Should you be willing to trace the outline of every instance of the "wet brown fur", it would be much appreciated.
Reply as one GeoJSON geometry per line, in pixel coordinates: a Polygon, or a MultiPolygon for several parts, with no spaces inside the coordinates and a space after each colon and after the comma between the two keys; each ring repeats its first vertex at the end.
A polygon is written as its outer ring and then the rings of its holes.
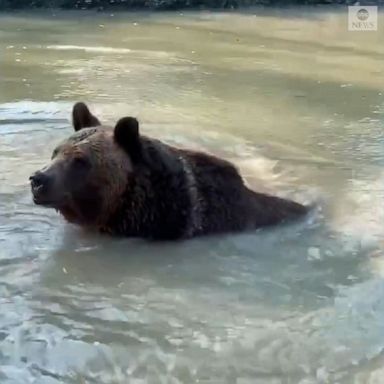
{"type": "Polygon", "coordinates": [[[121,196],[126,189],[128,181],[126,176],[132,171],[132,165],[129,158],[124,151],[113,141],[113,131],[101,129],[96,131],[92,135],[92,140],[88,139],[65,143],[59,147],[58,156],[53,159],[57,161],[66,161],[78,157],[88,157],[91,161],[93,166],[88,177],[87,187],[83,189],[87,191],[75,200],[72,195],[59,210],[68,221],[76,224],[99,227],[107,220],[109,213],[114,211],[119,203],[117,196],[121,196]],[[113,153],[114,157],[106,157],[105,153],[113,153]],[[99,201],[92,197],[100,195],[99,201]],[[97,211],[97,215],[93,215],[93,211],[97,211]],[[88,217],[92,217],[92,221],[88,220],[88,217]]]}
{"type": "Polygon", "coordinates": [[[82,102],[79,102],[74,105],[72,112],[72,120],[75,131],[77,131],[85,127],[92,127],[101,125],[99,120],[92,114],[91,113],[86,105],[82,102]]]}
{"type": "Polygon", "coordinates": [[[52,161],[46,172],[53,175],[56,185],[52,194],[57,201],[54,205],[69,222],[117,235],[162,239],[177,239],[216,233],[243,231],[276,224],[302,216],[308,211],[307,207],[292,201],[252,191],[246,187],[236,167],[227,161],[204,153],[176,148],[139,134],[137,121],[132,118],[121,119],[114,128],[101,125],[82,102],[73,107],[73,124],[76,132],[55,149],[52,161]],[[74,166],[74,159],[82,159],[91,165],[89,171],[84,165],[74,166]]]}

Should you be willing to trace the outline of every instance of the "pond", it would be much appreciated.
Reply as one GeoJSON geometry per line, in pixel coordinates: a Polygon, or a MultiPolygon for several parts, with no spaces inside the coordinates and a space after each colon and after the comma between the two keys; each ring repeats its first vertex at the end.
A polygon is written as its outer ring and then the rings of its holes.
{"type": "MultiPolygon", "coordinates": [[[[304,9],[234,12],[119,13],[59,12],[1,14],[0,19],[0,353],[0,380],[2,384],[167,383],[301,383],[380,383],[384,374],[384,232],[384,165],[383,28],[376,32],[348,32],[346,9],[320,11],[304,9]],[[152,244],[138,239],[118,239],[87,232],[65,222],[56,212],[33,205],[28,179],[29,175],[47,162],[56,144],[71,133],[70,107],[78,100],[86,101],[103,122],[112,124],[120,117],[131,114],[140,120],[143,132],[173,144],[212,152],[236,163],[254,189],[265,190],[303,202],[317,201],[318,213],[301,222],[252,233],[211,237],[179,243],[152,244]]],[[[384,25],[384,17],[379,14],[379,27],[384,25]]]]}

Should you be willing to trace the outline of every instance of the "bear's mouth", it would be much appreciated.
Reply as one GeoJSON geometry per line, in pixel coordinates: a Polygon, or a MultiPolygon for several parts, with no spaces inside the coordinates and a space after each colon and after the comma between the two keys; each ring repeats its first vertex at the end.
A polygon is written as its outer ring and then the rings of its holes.
{"type": "Polygon", "coordinates": [[[58,209],[61,204],[57,201],[43,198],[41,197],[33,196],[33,202],[37,205],[43,206],[45,207],[58,209]]]}
{"type": "Polygon", "coordinates": [[[46,197],[36,196],[34,194],[33,199],[34,204],[50,208],[55,208],[56,210],[60,208],[60,205],[61,207],[63,203],[61,201],[45,198],[46,197]]]}
{"type": "Polygon", "coordinates": [[[32,186],[32,192],[33,200],[34,204],[50,208],[54,208],[57,210],[64,204],[65,200],[65,196],[60,196],[60,198],[54,198],[48,194],[46,192],[42,186],[38,186],[36,187],[32,186]]]}

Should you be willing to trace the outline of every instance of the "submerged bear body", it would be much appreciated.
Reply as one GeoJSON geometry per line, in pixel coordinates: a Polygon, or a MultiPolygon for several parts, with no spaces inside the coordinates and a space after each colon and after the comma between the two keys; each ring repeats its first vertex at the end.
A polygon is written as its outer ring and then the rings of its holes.
{"type": "Polygon", "coordinates": [[[188,238],[204,235],[251,230],[277,224],[303,216],[309,209],[296,202],[252,191],[246,185],[234,165],[224,160],[205,153],[176,148],[151,138],[140,135],[137,119],[131,118],[120,119],[114,128],[101,125],[84,104],[78,102],[73,109],[73,122],[76,132],[55,149],[51,164],[30,177],[35,204],[56,208],[69,222],[117,235],[166,240],[188,238]]]}

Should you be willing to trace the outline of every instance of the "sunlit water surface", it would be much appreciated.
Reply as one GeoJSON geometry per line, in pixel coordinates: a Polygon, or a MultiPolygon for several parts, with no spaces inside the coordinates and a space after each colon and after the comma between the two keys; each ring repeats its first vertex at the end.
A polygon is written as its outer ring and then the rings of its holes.
{"type": "Polygon", "coordinates": [[[379,32],[347,32],[346,10],[326,12],[300,10],[250,13],[138,14],[57,13],[0,15],[0,380],[1,384],[108,383],[300,383],[382,383],[384,372],[384,241],[383,228],[384,214],[383,33],[384,17],[379,17],[379,32]],[[79,99],[88,102],[103,122],[112,124],[125,114],[139,117],[143,132],[174,144],[210,151],[236,162],[253,187],[304,201],[316,201],[320,207],[315,215],[302,222],[255,233],[201,239],[175,244],[151,244],[138,240],[123,240],[99,236],[68,225],[53,211],[33,206],[28,183],[29,174],[46,163],[56,143],[71,133],[69,117],[72,104],[79,99]]]}

